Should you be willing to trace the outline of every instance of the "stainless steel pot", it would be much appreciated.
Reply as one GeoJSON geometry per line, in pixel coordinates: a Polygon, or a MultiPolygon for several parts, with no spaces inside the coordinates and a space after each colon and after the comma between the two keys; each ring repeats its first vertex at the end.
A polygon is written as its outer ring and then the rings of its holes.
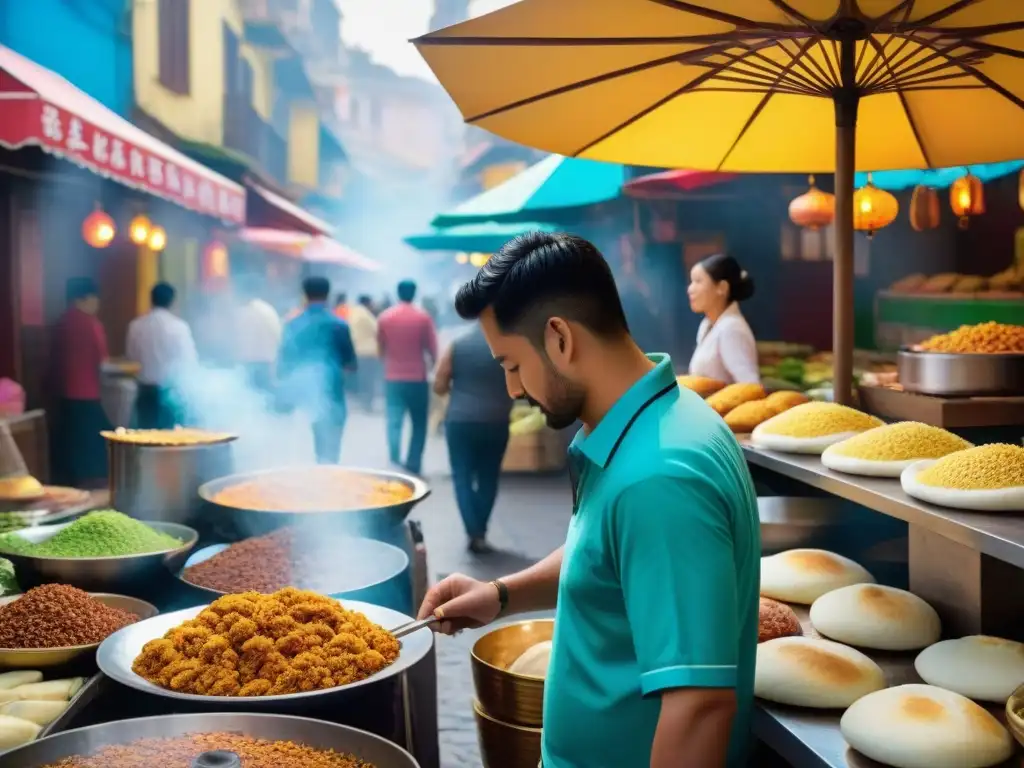
{"type": "Polygon", "coordinates": [[[1000,395],[1009,396],[1024,394],[1024,354],[957,354],[924,352],[902,349],[898,355],[899,380],[905,391],[940,396],[1000,395]]]}
{"type": "Polygon", "coordinates": [[[111,505],[119,511],[142,520],[194,525],[204,504],[198,494],[199,487],[211,480],[231,474],[234,470],[232,442],[201,445],[169,446],[155,446],[113,441],[108,441],[111,505]]]}

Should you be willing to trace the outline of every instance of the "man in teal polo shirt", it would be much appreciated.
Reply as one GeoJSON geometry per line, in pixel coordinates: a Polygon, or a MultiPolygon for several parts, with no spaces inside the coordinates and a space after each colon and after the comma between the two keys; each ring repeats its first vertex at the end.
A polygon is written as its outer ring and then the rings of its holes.
{"type": "Polygon", "coordinates": [[[488,623],[503,614],[556,608],[554,646],[544,694],[543,768],[736,768],[746,764],[757,635],[760,543],[755,493],[740,448],[724,422],[696,395],[678,387],[669,357],[643,354],[630,337],[612,274],[597,249],[584,239],[559,234],[531,233],[507,243],[458,294],[455,308],[464,318],[478,318],[495,358],[505,369],[509,393],[540,405],[553,428],[565,428],[579,419],[584,425],[568,450],[574,485],[574,507],[565,546],[527,570],[487,584],[456,573],[430,590],[419,615],[438,614],[444,633],[488,623]]]}

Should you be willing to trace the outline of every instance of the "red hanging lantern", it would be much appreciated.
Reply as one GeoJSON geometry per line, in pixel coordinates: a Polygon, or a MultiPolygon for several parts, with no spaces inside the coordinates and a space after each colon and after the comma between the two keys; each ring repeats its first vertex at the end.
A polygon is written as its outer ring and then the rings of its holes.
{"type": "Polygon", "coordinates": [[[834,221],[835,205],[834,195],[822,191],[815,186],[815,179],[812,174],[809,178],[810,187],[807,192],[793,199],[789,206],[789,216],[792,222],[798,226],[812,230],[817,230],[828,226],[834,221]]]}
{"type": "Polygon", "coordinates": [[[82,236],[86,243],[95,248],[100,249],[109,246],[116,234],[116,229],[113,219],[97,205],[95,210],[82,222],[82,236]]]}
{"type": "Polygon", "coordinates": [[[151,221],[143,214],[139,214],[134,217],[129,225],[129,239],[137,245],[142,245],[146,243],[153,228],[151,221]]]}
{"type": "Polygon", "coordinates": [[[209,243],[204,250],[202,263],[204,267],[202,271],[204,279],[208,282],[218,283],[227,279],[230,270],[228,249],[225,243],[215,240],[209,243]]]}
{"type": "Polygon", "coordinates": [[[979,178],[968,172],[966,175],[954,181],[950,188],[950,201],[953,212],[959,219],[959,225],[962,229],[968,226],[970,217],[980,215],[985,212],[984,192],[982,183],[979,178]]]}

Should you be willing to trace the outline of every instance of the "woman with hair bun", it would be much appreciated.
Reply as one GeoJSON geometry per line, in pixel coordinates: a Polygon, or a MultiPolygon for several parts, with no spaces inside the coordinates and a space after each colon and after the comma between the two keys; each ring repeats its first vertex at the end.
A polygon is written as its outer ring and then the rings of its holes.
{"type": "Polygon", "coordinates": [[[758,360],[755,337],[739,308],[739,303],[754,296],[754,282],[748,274],[731,255],[715,254],[702,260],[692,268],[687,292],[692,311],[704,315],[698,331],[696,348],[690,362],[689,375],[712,378],[729,384],[738,383],[760,383],[758,360]]]}

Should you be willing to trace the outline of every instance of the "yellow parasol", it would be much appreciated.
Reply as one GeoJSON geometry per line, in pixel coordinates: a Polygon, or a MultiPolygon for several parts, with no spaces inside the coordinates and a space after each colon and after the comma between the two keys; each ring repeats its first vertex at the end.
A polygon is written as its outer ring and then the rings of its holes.
{"type": "Polygon", "coordinates": [[[734,172],[834,172],[836,191],[834,306],[835,396],[843,404],[851,401],[853,330],[853,171],[922,168],[1002,161],[1024,157],[1024,0],[532,0],[525,0],[498,11],[421,37],[413,42],[470,123],[517,142],[563,155],[629,164],[734,172]]]}

